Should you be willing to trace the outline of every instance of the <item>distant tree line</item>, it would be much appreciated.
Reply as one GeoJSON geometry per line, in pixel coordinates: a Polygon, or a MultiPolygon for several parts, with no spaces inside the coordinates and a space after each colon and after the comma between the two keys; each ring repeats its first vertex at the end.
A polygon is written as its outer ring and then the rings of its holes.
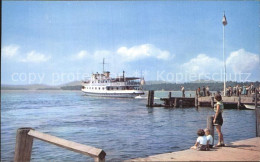
{"type": "Polygon", "coordinates": [[[74,86],[64,86],[60,88],[63,90],[81,90],[82,86],[83,85],[76,85],[74,86]]]}

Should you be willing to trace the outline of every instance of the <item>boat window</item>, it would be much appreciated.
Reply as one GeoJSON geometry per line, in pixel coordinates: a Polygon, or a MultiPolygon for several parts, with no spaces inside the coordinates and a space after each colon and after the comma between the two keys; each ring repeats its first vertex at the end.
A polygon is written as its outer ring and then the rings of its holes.
{"type": "Polygon", "coordinates": [[[117,90],[120,88],[116,87],[117,90]]]}
{"type": "Polygon", "coordinates": [[[108,88],[107,86],[107,90],[110,90],[109,86],[108,88]]]}
{"type": "Polygon", "coordinates": [[[111,90],[113,90],[113,87],[111,87],[111,90]]]}
{"type": "Polygon", "coordinates": [[[104,90],[104,86],[102,89],[104,90]]]}
{"type": "Polygon", "coordinates": [[[100,86],[98,89],[100,90],[100,86]]]}
{"type": "Polygon", "coordinates": [[[97,87],[94,88],[97,89],[97,87]]]}

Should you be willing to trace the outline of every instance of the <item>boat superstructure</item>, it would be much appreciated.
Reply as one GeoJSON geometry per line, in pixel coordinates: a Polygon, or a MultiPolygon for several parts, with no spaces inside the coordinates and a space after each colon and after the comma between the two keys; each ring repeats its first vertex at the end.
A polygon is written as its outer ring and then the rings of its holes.
{"type": "Polygon", "coordinates": [[[110,73],[109,71],[105,71],[102,73],[98,73],[92,74],[91,78],[89,80],[85,81],[82,82],[82,91],[87,95],[91,96],[108,97],[109,97],[132,98],[141,95],[145,94],[144,93],[142,86],[143,84],[144,86],[144,79],[140,77],[125,77],[125,73],[123,70],[123,75],[115,78],[110,77],[110,73]]]}

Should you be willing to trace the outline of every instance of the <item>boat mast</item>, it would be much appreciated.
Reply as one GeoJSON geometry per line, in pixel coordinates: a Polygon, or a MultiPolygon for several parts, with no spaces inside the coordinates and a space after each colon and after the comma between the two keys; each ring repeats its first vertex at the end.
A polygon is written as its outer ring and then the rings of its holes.
{"type": "Polygon", "coordinates": [[[105,58],[103,58],[103,74],[105,71],[104,70],[105,58]]]}

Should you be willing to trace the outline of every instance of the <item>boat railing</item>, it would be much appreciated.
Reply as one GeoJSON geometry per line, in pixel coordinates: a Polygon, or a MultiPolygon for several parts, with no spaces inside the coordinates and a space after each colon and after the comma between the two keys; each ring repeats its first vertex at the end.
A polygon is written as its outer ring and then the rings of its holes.
{"type": "Polygon", "coordinates": [[[43,133],[33,130],[35,129],[29,128],[19,128],[17,131],[16,140],[14,162],[29,161],[31,160],[31,155],[33,143],[33,139],[35,138],[54,145],[70,150],[76,152],[92,157],[97,162],[105,162],[105,158],[106,154],[102,149],[100,149],[90,146],[85,145],[70,141],[43,133]]]}
{"type": "Polygon", "coordinates": [[[111,82],[113,83],[109,82],[111,83],[92,83],[91,86],[140,86],[140,83],[138,82],[111,82]]]}

